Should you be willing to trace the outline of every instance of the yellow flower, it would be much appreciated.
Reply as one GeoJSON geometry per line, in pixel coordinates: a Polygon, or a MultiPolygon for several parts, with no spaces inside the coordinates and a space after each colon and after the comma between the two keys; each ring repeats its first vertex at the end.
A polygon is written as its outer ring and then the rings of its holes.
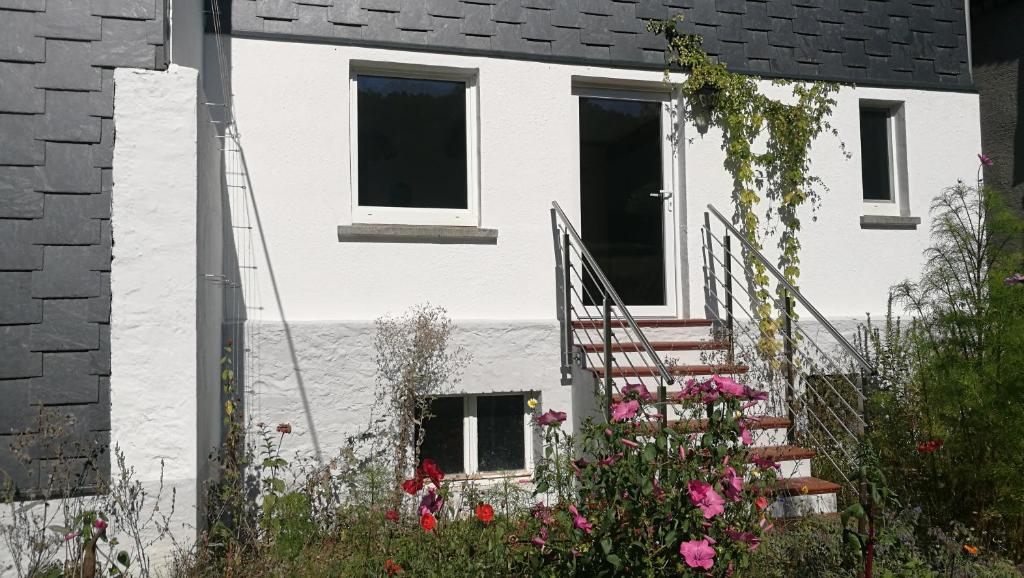
{"type": "Polygon", "coordinates": [[[966,543],[963,547],[964,551],[969,554],[973,556],[977,555],[979,551],[979,548],[966,543]]]}
{"type": "Polygon", "coordinates": [[[805,485],[800,488],[800,493],[805,495],[809,493],[809,487],[806,485],[805,485]]]}
{"type": "Polygon", "coordinates": [[[538,400],[534,398],[530,398],[527,402],[528,407],[532,409],[536,408],[538,405],[538,400]]]}

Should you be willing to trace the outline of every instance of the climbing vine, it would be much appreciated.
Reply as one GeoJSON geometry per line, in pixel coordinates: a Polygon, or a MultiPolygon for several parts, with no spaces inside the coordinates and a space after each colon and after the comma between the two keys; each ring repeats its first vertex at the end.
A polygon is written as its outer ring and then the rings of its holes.
{"type": "MultiPolygon", "coordinates": [[[[722,149],[725,153],[725,167],[733,178],[732,198],[737,225],[751,245],[759,250],[763,249],[763,238],[773,236],[781,224],[777,242],[779,251],[778,268],[788,282],[796,286],[800,273],[799,208],[808,202],[815,210],[819,205],[821,192],[828,189],[820,178],[810,173],[810,145],[823,131],[838,137],[838,131],[827,121],[836,103],[834,96],[839,87],[835,83],[774,80],[772,85],[791,88],[791,98],[784,102],[761,93],[758,78],[729,71],[725,65],[714,60],[703,50],[701,36],[682,32],[679,27],[684,16],[678,15],[669,20],[649,22],[648,29],[666,38],[669,69],[666,73],[666,82],[672,70],[686,72],[686,79],[675,85],[690,116],[704,126],[714,125],[722,131],[722,149]]],[[[783,311],[775,312],[767,270],[760,262],[748,259],[753,266],[748,282],[762,336],[759,346],[763,355],[774,358],[780,345],[775,337],[783,321],[783,311]]],[[[777,296],[782,297],[784,289],[780,283],[775,289],[777,296]]]]}

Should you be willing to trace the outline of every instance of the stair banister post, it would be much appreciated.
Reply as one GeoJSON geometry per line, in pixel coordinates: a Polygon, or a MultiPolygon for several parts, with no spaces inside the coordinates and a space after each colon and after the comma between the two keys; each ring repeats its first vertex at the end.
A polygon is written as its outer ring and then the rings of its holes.
{"type": "Polygon", "coordinates": [[[563,229],[563,288],[564,324],[565,338],[564,342],[565,350],[565,355],[564,359],[567,375],[571,374],[573,363],[573,337],[572,314],[572,306],[571,302],[572,296],[570,237],[567,230],[563,229]]]}
{"type": "Polygon", "coordinates": [[[790,419],[791,426],[787,433],[790,443],[795,442],[794,430],[798,423],[795,409],[796,397],[795,393],[796,371],[794,357],[792,317],[793,313],[793,301],[788,291],[783,290],[784,302],[784,354],[786,362],[786,391],[785,395],[788,415],[790,419]]]}
{"type": "MultiPolygon", "coordinates": [[[[729,364],[734,363],[735,352],[733,336],[733,326],[734,322],[733,313],[733,287],[732,264],[731,237],[727,232],[723,237],[724,255],[724,269],[726,284],[726,325],[728,344],[728,356],[727,360],[729,364]]],[[[714,247],[709,247],[712,251],[714,247]]]]}
{"type": "Polygon", "coordinates": [[[612,386],[612,352],[611,301],[606,292],[603,296],[604,359],[605,376],[604,380],[606,403],[605,412],[607,421],[611,422],[612,386]]]}

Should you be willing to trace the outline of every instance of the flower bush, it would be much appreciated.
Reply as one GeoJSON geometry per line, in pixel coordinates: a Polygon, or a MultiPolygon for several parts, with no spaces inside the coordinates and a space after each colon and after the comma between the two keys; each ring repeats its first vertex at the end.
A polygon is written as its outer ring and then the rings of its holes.
{"type": "Polygon", "coordinates": [[[726,377],[716,376],[704,381],[690,380],[676,399],[684,414],[695,418],[674,427],[663,427],[661,413],[651,394],[642,384],[628,384],[611,408],[612,423],[586,423],[577,443],[580,457],[568,460],[571,484],[568,488],[559,454],[567,451],[575,442],[561,430],[565,415],[549,411],[535,418],[545,437],[547,462],[540,465],[535,481],[539,497],[551,497],[550,504],[539,502],[532,512],[530,541],[540,554],[531,560],[535,573],[546,575],[726,576],[745,567],[771,525],[765,515],[778,466],[768,460],[753,460],[749,448],[752,441],[745,412],[767,396],[726,377]]]}

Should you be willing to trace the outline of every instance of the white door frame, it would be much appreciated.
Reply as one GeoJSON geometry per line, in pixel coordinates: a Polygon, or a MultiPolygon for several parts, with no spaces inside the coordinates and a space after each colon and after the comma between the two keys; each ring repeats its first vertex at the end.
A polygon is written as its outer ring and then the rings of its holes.
{"type": "MultiPolygon", "coordinates": [[[[663,202],[664,269],[666,304],[654,306],[635,306],[625,303],[632,315],[636,317],[675,318],[679,316],[680,298],[680,263],[677,257],[679,249],[679,237],[680,193],[681,189],[677,140],[677,124],[673,94],[669,89],[656,91],[582,87],[573,87],[573,95],[577,97],[577,118],[578,114],[579,97],[616,99],[621,100],[658,101],[662,103],[661,122],[663,190],[671,193],[671,197],[663,202]]],[[[584,307],[587,316],[599,318],[603,315],[599,307],[584,307]]],[[[580,201],[582,207],[582,191],[578,190],[580,201]]],[[[583,158],[579,150],[576,158],[583,158]]],[[[583,186],[580,178],[578,188],[583,186]]],[[[580,140],[577,134],[577,148],[580,140]]]]}

